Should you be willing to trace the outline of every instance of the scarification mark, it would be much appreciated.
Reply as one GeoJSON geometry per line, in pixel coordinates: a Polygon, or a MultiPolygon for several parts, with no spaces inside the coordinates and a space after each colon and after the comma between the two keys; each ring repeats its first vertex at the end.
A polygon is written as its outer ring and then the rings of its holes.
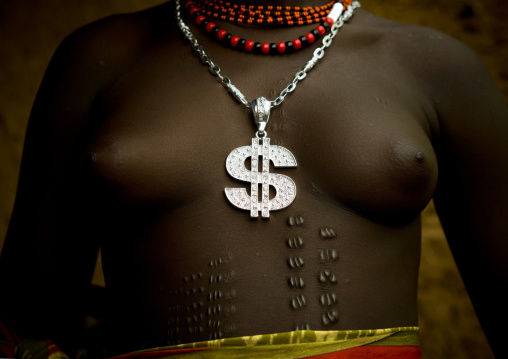
{"type": "Polygon", "coordinates": [[[198,323],[202,317],[203,316],[194,315],[192,316],[190,316],[186,318],[187,323],[188,325],[194,323],[198,323]]]}
{"type": "Polygon", "coordinates": [[[217,320],[209,320],[208,323],[208,328],[213,329],[218,329],[221,325],[221,321],[217,320]]]}
{"type": "Polygon", "coordinates": [[[299,276],[293,276],[287,279],[290,286],[293,289],[297,289],[295,288],[301,289],[305,287],[305,283],[303,277],[299,276]]]}
{"type": "Polygon", "coordinates": [[[331,282],[329,283],[335,284],[338,282],[337,278],[335,275],[335,274],[328,270],[325,270],[320,272],[318,278],[319,282],[324,283],[331,282]]]}
{"type": "Polygon", "coordinates": [[[224,265],[230,262],[233,257],[232,253],[228,253],[228,254],[217,259],[211,260],[209,261],[209,265],[210,267],[214,267],[224,265]]]}
{"type": "Polygon", "coordinates": [[[288,259],[288,263],[290,267],[294,269],[302,267],[304,265],[304,261],[302,257],[292,256],[288,259]]]}
{"type": "Polygon", "coordinates": [[[309,330],[311,329],[309,324],[307,323],[303,323],[305,324],[297,324],[295,327],[295,329],[296,331],[301,330],[309,330]]]}
{"type": "Polygon", "coordinates": [[[182,342],[178,339],[179,333],[180,331],[178,327],[177,327],[173,329],[168,329],[168,339],[167,341],[168,345],[176,345],[181,343],[182,342]]]}
{"type": "Polygon", "coordinates": [[[187,305],[187,311],[196,310],[202,307],[203,306],[203,302],[201,301],[197,302],[196,302],[189,304],[191,305],[187,305]]]}
{"type": "Polygon", "coordinates": [[[189,334],[195,334],[193,333],[200,334],[204,331],[203,327],[199,326],[195,326],[193,327],[188,327],[187,330],[189,334]]]}
{"type": "MultiPolygon", "coordinates": [[[[224,337],[223,328],[222,330],[223,324],[221,321],[217,320],[209,320],[208,323],[208,328],[212,330],[209,335],[209,339],[212,340],[217,339],[221,339],[224,337]]],[[[227,326],[228,330],[231,326],[227,326]]]]}
{"type": "Polygon", "coordinates": [[[216,301],[222,299],[223,295],[222,291],[220,290],[216,290],[214,291],[209,293],[208,296],[208,301],[216,301]]]}
{"type": "Polygon", "coordinates": [[[236,273],[234,270],[231,271],[223,274],[224,282],[227,283],[229,282],[235,277],[236,273]]]}
{"type": "Polygon", "coordinates": [[[320,304],[325,307],[330,307],[334,305],[338,302],[338,298],[336,294],[334,293],[325,293],[320,295],[320,304]]]}
{"type": "Polygon", "coordinates": [[[224,330],[224,334],[227,336],[231,335],[232,333],[236,331],[236,326],[233,324],[227,324],[229,325],[224,325],[223,330],[224,330]]]}
{"type": "Polygon", "coordinates": [[[222,274],[217,274],[219,275],[211,275],[209,279],[209,283],[212,284],[219,284],[223,282],[223,278],[224,279],[222,274]]]}
{"type": "Polygon", "coordinates": [[[224,273],[213,275],[210,276],[209,281],[210,284],[216,284],[227,283],[229,282],[235,277],[236,273],[233,269],[232,271],[224,273]]]}
{"type": "Polygon", "coordinates": [[[183,281],[185,283],[189,283],[197,280],[202,278],[204,273],[200,272],[196,274],[187,275],[189,276],[184,276],[183,281]]]}
{"type": "Polygon", "coordinates": [[[220,305],[210,306],[207,311],[208,315],[208,316],[212,316],[220,314],[222,310],[222,306],[219,304],[220,305]]]}
{"type": "Polygon", "coordinates": [[[321,228],[320,232],[320,236],[325,239],[330,239],[336,237],[336,234],[334,230],[330,228],[328,228],[324,227],[326,228],[321,228]]]}
{"type": "Polygon", "coordinates": [[[199,289],[197,288],[192,288],[185,291],[186,296],[189,296],[197,294],[199,291],[199,289]]]}
{"type": "Polygon", "coordinates": [[[236,312],[236,307],[233,305],[229,306],[225,306],[223,309],[223,314],[227,316],[232,315],[236,312]]]}
{"type": "Polygon", "coordinates": [[[339,320],[339,316],[338,311],[334,310],[332,311],[328,311],[322,314],[322,323],[326,326],[334,324],[338,322],[339,320]]]}
{"type": "Polygon", "coordinates": [[[290,303],[292,308],[294,309],[298,309],[303,307],[306,306],[306,299],[304,295],[299,295],[291,299],[290,303]]]}
{"type": "Polygon", "coordinates": [[[298,226],[303,225],[304,222],[304,218],[300,216],[292,216],[288,218],[288,224],[291,226],[298,226]]]}
{"type": "Polygon", "coordinates": [[[224,299],[226,300],[230,300],[236,297],[236,291],[235,289],[231,289],[231,290],[224,293],[224,299]]]}
{"type": "Polygon", "coordinates": [[[224,333],[223,335],[222,331],[216,331],[218,332],[210,333],[209,336],[209,340],[215,340],[224,338],[224,333]]]}
{"type": "Polygon", "coordinates": [[[319,252],[319,257],[322,262],[329,261],[334,261],[338,260],[339,256],[337,251],[334,249],[320,249],[319,252]]]}
{"type": "Polygon", "coordinates": [[[304,245],[304,241],[302,237],[298,236],[296,237],[292,237],[287,240],[287,244],[289,248],[296,249],[302,248],[304,245]]]}
{"type": "Polygon", "coordinates": [[[223,262],[222,258],[217,259],[219,260],[211,261],[209,262],[209,266],[212,266],[210,267],[221,265],[223,262]]]}

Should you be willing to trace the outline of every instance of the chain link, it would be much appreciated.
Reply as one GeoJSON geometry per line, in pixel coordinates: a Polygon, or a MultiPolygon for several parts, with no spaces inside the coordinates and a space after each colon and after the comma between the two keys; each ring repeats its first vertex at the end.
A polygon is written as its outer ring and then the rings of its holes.
{"type": "MultiPolygon", "coordinates": [[[[359,1],[354,1],[339,17],[336,22],[332,25],[330,33],[323,38],[321,46],[315,50],[311,59],[306,64],[304,68],[296,73],[293,79],[281,92],[278,97],[270,101],[272,109],[282,103],[288,94],[294,91],[298,83],[306,78],[308,73],[324,55],[325,51],[331,44],[333,39],[337,34],[340,29],[352,16],[356,8],[360,7],[359,1]]],[[[251,107],[251,101],[248,101],[239,89],[233,85],[228,77],[221,74],[221,69],[204,50],[187,25],[185,24],[181,15],[181,9],[180,0],[175,0],[175,14],[178,25],[181,31],[191,44],[192,48],[199,56],[201,61],[209,67],[209,71],[220,80],[222,86],[228,90],[238,102],[249,108],[251,107]]]]}

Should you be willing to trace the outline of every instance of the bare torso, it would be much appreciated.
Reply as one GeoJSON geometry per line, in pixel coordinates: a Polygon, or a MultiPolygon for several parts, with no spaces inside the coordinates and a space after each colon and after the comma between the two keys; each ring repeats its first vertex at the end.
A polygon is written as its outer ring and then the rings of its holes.
{"type": "MultiPolygon", "coordinates": [[[[225,170],[225,159],[234,148],[249,145],[255,131],[249,110],[233,100],[182,39],[172,17],[172,5],[166,5],[130,19],[135,30],[153,22],[165,30],[158,38],[144,30],[143,47],[131,52],[131,59],[120,66],[105,59],[98,66],[112,79],[94,105],[94,127],[83,149],[83,170],[95,178],[91,185],[108,217],[108,226],[101,229],[104,272],[111,302],[108,321],[115,350],[119,352],[153,346],[205,340],[210,338],[290,331],[303,327],[317,330],[382,328],[417,325],[416,289],[420,249],[420,213],[432,197],[437,182],[437,163],[431,142],[436,130],[432,101],[392,40],[410,36],[405,27],[381,20],[360,10],[338,35],[324,57],[282,105],[274,109],[267,129],[271,142],[291,150],[298,162],[297,169],[269,169],[293,178],[297,186],[297,198],[288,209],[271,213],[270,219],[251,219],[248,212],[234,208],[224,196],[224,187],[248,188],[249,184],[232,179],[225,170]],[[294,238],[301,238],[301,245],[290,245],[294,238]]],[[[255,56],[229,50],[211,41],[192,28],[207,52],[249,100],[262,96],[274,98],[311,56],[312,48],[287,56],[255,56]]],[[[237,28],[238,36],[258,37],[268,42],[294,37],[304,31],[299,28],[266,31],[237,28]]]]}
{"type": "MultiPolygon", "coordinates": [[[[295,155],[298,168],[270,168],[270,172],[289,176],[297,185],[297,199],[286,209],[272,212],[269,219],[251,219],[248,211],[237,209],[227,201],[224,188],[249,188],[251,184],[232,178],[226,170],[226,158],[236,148],[249,145],[255,133],[251,111],[235,101],[203,65],[180,33],[173,15],[173,3],[169,2],[139,13],[109,17],[76,31],[63,42],[52,59],[36,99],[27,130],[17,196],[0,262],[0,277],[9,294],[0,296],[0,321],[8,320],[21,339],[52,339],[70,354],[81,346],[83,316],[90,308],[88,293],[97,253],[101,247],[107,294],[105,330],[108,355],[175,343],[297,330],[373,329],[417,325],[416,292],[420,251],[420,213],[433,197],[446,236],[482,325],[496,355],[506,357],[505,339],[498,326],[503,319],[508,272],[508,229],[506,218],[508,211],[508,111],[485,67],[465,45],[433,30],[385,21],[360,9],[341,30],[324,57],[273,112],[267,129],[272,144],[283,146],[295,155]]],[[[282,56],[247,55],[221,46],[191,27],[206,51],[250,101],[261,96],[274,99],[311,57],[312,48],[282,56]]],[[[303,34],[310,28],[249,28],[228,24],[223,26],[243,38],[269,42],[287,41],[303,34]]]]}

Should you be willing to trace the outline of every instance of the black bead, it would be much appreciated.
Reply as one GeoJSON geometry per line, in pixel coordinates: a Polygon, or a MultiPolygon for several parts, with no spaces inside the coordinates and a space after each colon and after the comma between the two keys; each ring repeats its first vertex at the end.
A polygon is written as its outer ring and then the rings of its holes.
{"type": "Polygon", "coordinates": [[[260,42],[255,42],[253,49],[253,53],[258,54],[260,54],[261,53],[261,49],[262,47],[260,42]]]}
{"type": "Polygon", "coordinates": [[[299,38],[299,39],[302,45],[302,47],[305,47],[309,45],[308,42],[308,41],[307,37],[303,36],[302,36],[300,37],[299,38]]]}
{"type": "Polygon", "coordinates": [[[329,31],[330,30],[330,26],[328,22],[325,21],[321,23],[321,27],[322,25],[325,29],[325,31],[329,31]]]}
{"type": "Polygon", "coordinates": [[[203,15],[198,11],[196,11],[192,16],[193,19],[195,20],[198,16],[203,15]]]}
{"type": "Polygon", "coordinates": [[[203,29],[206,29],[206,25],[211,21],[205,19],[205,20],[202,21],[199,26],[200,27],[203,29]]]}
{"type": "Polygon", "coordinates": [[[270,43],[269,48],[269,54],[275,55],[273,54],[278,54],[277,43],[270,43]]]}
{"type": "Polygon", "coordinates": [[[314,29],[309,32],[312,34],[313,34],[316,40],[320,38],[321,36],[318,30],[316,29],[314,29]]]}
{"type": "Polygon", "coordinates": [[[210,33],[211,36],[216,37],[217,37],[217,33],[221,30],[220,29],[217,25],[216,27],[214,27],[210,33]]]}
{"type": "Polygon", "coordinates": [[[233,36],[232,34],[228,33],[224,36],[224,37],[222,41],[223,41],[223,43],[229,46],[231,46],[231,39],[233,36]]]}
{"type": "Polygon", "coordinates": [[[292,41],[287,41],[285,42],[286,48],[286,53],[290,53],[294,51],[294,45],[292,41]]]}
{"type": "Polygon", "coordinates": [[[246,39],[242,38],[241,37],[238,43],[237,48],[237,49],[242,50],[244,50],[245,49],[245,45],[247,41],[246,39]]]}

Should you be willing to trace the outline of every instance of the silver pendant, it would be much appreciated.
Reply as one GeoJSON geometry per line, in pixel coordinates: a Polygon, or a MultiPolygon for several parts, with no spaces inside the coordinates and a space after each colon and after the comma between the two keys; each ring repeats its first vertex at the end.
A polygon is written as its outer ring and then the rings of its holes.
{"type": "Polygon", "coordinates": [[[255,122],[258,126],[258,131],[250,146],[244,146],[234,149],[228,156],[226,162],[226,168],[229,174],[234,178],[251,184],[250,195],[248,195],[246,188],[225,188],[225,194],[231,204],[238,208],[245,210],[250,210],[251,217],[258,217],[260,211],[262,217],[269,218],[270,211],[283,209],[289,206],[294,200],[296,196],[296,186],[293,180],[285,175],[269,172],[271,160],[276,168],[285,167],[297,167],[296,159],[290,151],[282,146],[270,145],[270,138],[266,137],[265,128],[269,118],[270,102],[262,97],[253,101],[252,105],[255,122]],[[274,198],[269,199],[269,189],[271,185],[276,191],[274,198]],[[251,170],[245,168],[245,160],[251,157],[251,170]],[[261,191],[261,200],[259,200],[259,187],[261,191]],[[261,171],[259,171],[259,161],[261,161],[261,171]]]}

